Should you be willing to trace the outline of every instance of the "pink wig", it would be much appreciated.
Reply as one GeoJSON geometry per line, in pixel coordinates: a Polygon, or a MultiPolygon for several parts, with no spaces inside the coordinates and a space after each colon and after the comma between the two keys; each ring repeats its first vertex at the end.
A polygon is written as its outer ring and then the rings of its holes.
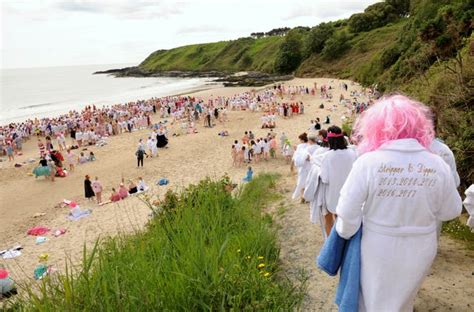
{"type": "Polygon", "coordinates": [[[429,148],[434,136],[434,132],[433,123],[430,117],[430,109],[421,103],[402,95],[392,95],[379,100],[359,117],[355,124],[353,132],[353,137],[358,144],[358,150],[360,154],[376,150],[385,143],[394,140],[408,138],[416,139],[424,148],[429,148]]]}

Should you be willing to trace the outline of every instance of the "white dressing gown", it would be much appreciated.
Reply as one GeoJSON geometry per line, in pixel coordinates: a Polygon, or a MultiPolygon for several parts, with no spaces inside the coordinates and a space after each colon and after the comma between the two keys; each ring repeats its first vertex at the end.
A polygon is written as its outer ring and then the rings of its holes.
{"type": "Polygon", "coordinates": [[[459,187],[460,183],[460,179],[459,175],[457,171],[455,159],[454,155],[450,148],[448,146],[438,139],[434,139],[431,144],[430,146],[430,150],[441,157],[448,165],[450,168],[452,172],[454,179],[456,187],[459,187]]]}
{"type": "Polygon", "coordinates": [[[318,147],[312,154],[310,159],[311,167],[305,185],[305,189],[303,194],[303,198],[310,203],[310,222],[314,224],[320,224],[324,239],[328,238],[327,237],[325,230],[324,218],[323,217],[327,212],[325,200],[325,196],[326,184],[321,183],[320,174],[321,170],[320,169],[321,164],[328,150],[326,147],[318,147]]]}
{"type": "Polygon", "coordinates": [[[340,236],[349,238],[354,235],[363,221],[363,228],[361,246],[361,293],[359,304],[359,311],[412,311],[415,297],[436,255],[437,247],[436,226],[437,222],[453,219],[460,214],[462,205],[450,168],[439,156],[428,151],[414,139],[402,139],[386,143],[376,151],[364,154],[354,163],[353,168],[342,189],[336,212],[338,216],[335,227],[340,236]]]}
{"type": "Polygon", "coordinates": [[[305,187],[303,197],[306,201],[310,203],[310,221],[313,223],[318,223],[318,214],[319,216],[318,208],[323,204],[322,198],[325,192],[321,192],[322,186],[320,183],[320,170],[322,161],[324,158],[325,154],[328,150],[328,148],[323,147],[319,147],[311,154],[310,160],[311,168],[309,172],[305,183],[305,187]]]}
{"type": "Polygon", "coordinates": [[[297,146],[295,153],[293,155],[293,159],[295,166],[298,170],[298,175],[297,184],[292,197],[294,199],[298,199],[305,186],[306,181],[310,168],[310,163],[307,159],[310,154],[319,146],[315,144],[314,145],[310,145],[306,143],[302,143],[297,146]]]}
{"type": "Polygon", "coordinates": [[[474,229],[474,184],[471,184],[467,190],[465,192],[466,197],[463,203],[465,208],[467,211],[469,215],[469,217],[467,221],[467,227],[468,225],[471,229],[474,229]]]}
{"type": "Polygon", "coordinates": [[[356,160],[356,153],[351,149],[344,149],[342,150],[331,150],[326,153],[321,165],[321,172],[320,174],[321,180],[326,186],[326,192],[325,197],[328,211],[334,214],[336,211],[340,191],[352,167],[353,162],[356,160]]]}

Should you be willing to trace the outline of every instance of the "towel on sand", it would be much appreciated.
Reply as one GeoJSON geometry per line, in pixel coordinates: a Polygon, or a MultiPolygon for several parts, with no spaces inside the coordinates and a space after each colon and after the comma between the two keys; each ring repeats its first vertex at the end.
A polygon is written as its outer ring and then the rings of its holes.
{"type": "Polygon", "coordinates": [[[50,229],[45,227],[39,226],[31,228],[27,231],[28,236],[29,235],[36,236],[40,236],[45,234],[46,233],[50,231],[50,229]]]}
{"type": "Polygon", "coordinates": [[[361,235],[361,227],[351,239],[347,240],[339,236],[334,226],[329,236],[323,246],[317,259],[317,266],[331,276],[335,276],[339,270],[340,274],[339,284],[337,289],[335,302],[339,307],[339,311],[358,311],[360,284],[360,269],[361,265],[360,261],[361,235]]]}
{"type": "Polygon", "coordinates": [[[91,211],[87,209],[86,210],[82,210],[81,211],[80,206],[76,206],[76,207],[71,209],[69,213],[69,220],[74,221],[76,221],[84,217],[86,217],[90,215],[91,213],[91,211]]]}

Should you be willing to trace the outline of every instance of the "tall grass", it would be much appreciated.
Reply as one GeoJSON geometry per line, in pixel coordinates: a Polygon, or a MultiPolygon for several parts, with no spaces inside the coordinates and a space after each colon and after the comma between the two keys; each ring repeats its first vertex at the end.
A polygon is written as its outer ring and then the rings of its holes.
{"type": "Polygon", "coordinates": [[[39,292],[31,290],[26,299],[21,299],[13,306],[13,310],[59,311],[166,311],[260,310],[287,311],[297,308],[302,299],[304,285],[296,287],[278,271],[279,250],[275,231],[271,226],[271,218],[262,213],[262,208],[271,200],[276,177],[268,174],[259,176],[241,190],[239,196],[232,196],[225,188],[226,180],[214,181],[207,179],[188,188],[180,194],[168,193],[161,206],[161,213],[156,216],[144,231],[133,235],[117,237],[95,246],[89,255],[84,250],[84,259],[79,271],[68,270],[57,278],[44,279],[39,292]]]}

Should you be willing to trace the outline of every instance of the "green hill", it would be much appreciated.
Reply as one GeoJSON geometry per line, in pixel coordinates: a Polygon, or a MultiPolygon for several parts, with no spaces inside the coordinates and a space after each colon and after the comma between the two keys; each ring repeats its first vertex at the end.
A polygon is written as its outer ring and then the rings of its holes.
{"type": "Polygon", "coordinates": [[[219,71],[232,72],[246,70],[268,72],[273,71],[274,60],[281,44],[284,38],[279,36],[272,36],[258,39],[248,38],[243,38],[231,41],[223,41],[214,43],[190,45],[168,50],[159,50],[154,52],[141,63],[139,67],[148,71],[170,71],[174,70],[191,71],[219,71]]]}

